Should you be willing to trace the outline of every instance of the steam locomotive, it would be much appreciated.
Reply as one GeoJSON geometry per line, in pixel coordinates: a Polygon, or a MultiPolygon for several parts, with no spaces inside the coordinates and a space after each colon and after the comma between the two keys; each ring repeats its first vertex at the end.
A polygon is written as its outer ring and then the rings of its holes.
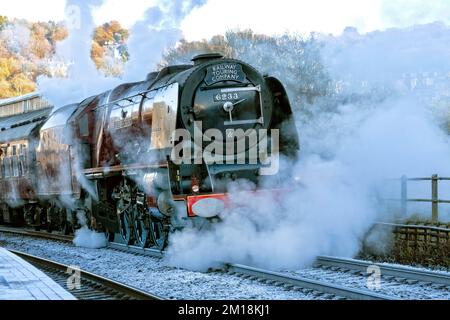
{"type": "MultiPolygon", "coordinates": [[[[244,180],[251,183],[250,193],[264,189],[277,190],[280,173],[273,169],[273,158],[281,157],[295,161],[299,148],[298,135],[286,90],[278,79],[260,73],[248,64],[238,60],[224,58],[219,54],[204,54],[194,57],[192,65],[175,65],[149,74],[145,81],[125,84],[76,104],[71,104],[48,112],[36,120],[30,128],[0,144],[0,222],[26,224],[37,228],[60,229],[70,234],[80,223],[81,216],[91,228],[107,233],[108,240],[148,247],[164,248],[171,230],[189,226],[198,227],[207,222],[219,220],[230,204],[229,195],[231,183],[244,180]]],[[[20,129],[29,124],[15,124],[20,129]]]]}

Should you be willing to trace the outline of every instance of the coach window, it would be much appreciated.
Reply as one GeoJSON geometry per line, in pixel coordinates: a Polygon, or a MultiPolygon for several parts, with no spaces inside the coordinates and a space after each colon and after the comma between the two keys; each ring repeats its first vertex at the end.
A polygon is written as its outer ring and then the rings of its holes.
{"type": "Polygon", "coordinates": [[[12,154],[11,158],[12,162],[12,173],[13,177],[18,177],[19,175],[19,169],[17,151],[17,147],[15,144],[12,148],[12,154]]]}
{"type": "Polygon", "coordinates": [[[1,178],[5,177],[3,175],[4,170],[3,167],[3,148],[0,147],[0,178],[1,178]]]}
{"type": "Polygon", "coordinates": [[[89,136],[89,127],[88,114],[84,114],[81,118],[79,124],[80,135],[81,137],[85,137],[89,136]]]}
{"type": "Polygon", "coordinates": [[[18,177],[22,177],[24,174],[24,172],[23,163],[19,157],[17,157],[17,167],[18,171],[17,175],[18,177]]]}
{"type": "Polygon", "coordinates": [[[5,159],[4,157],[4,174],[5,178],[7,178],[11,177],[11,159],[10,157],[6,157],[5,159]]]}
{"type": "Polygon", "coordinates": [[[29,100],[25,100],[24,102],[23,100],[23,110],[25,113],[30,111],[30,102],[29,100]]]}
{"type": "Polygon", "coordinates": [[[20,145],[20,146],[18,158],[18,162],[19,176],[24,176],[25,174],[25,150],[26,146],[23,144],[20,145]]]}
{"type": "Polygon", "coordinates": [[[0,177],[6,178],[5,177],[5,163],[6,165],[5,160],[7,155],[7,151],[6,148],[8,147],[1,147],[0,150],[0,169],[1,173],[0,177]]]}
{"type": "Polygon", "coordinates": [[[9,178],[10,176],[11,167],[9,151],[9,147],[7,145],[4,149],[3,158],[3,175],[5,178],[9,178]]]}

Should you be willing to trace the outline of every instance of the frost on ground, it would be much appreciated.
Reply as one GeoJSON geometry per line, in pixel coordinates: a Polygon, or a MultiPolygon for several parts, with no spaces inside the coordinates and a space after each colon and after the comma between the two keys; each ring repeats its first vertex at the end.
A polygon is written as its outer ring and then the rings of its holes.
{"type": "Polygon", "coordinates": [[[141,289],[166,298],[195,300],[202,299],[240,299],[245,300],[249,299],[274,300],[280,299],[285,300],[317,299],[317,297],[297,291],[287,290],[282,287],[272,286],[230,275],[219,273],[202,273],[177,269],[164,265],[159,259],[143,256],[138,256],[105,248],[99,249],[80,248],[67,244],[18,236],[13,236],[0,233],[0,244],[6,248],[20,251],[59,262],[67,265],[78,266],[82,269],[141,289]]]}
{"type": "MultiPolygon", "coordinates": [[[[105,248],[99,249],[80,248],[67,244],[18,236],[14,236],[0,233],[0,245],[9,248],[57,261],[69,265],[78,266],[86,270],[170,299],[245,299],[255,299],[270,300],[274,299],[299,300],[318,299],[315,295],[264,284],[235,276],[216,272],[204,273],[182,270],[167,266],[160,259],[144,256],[138,256],[105,248]]],[[[381,288],[375,292],[404,299],[450,299],[449,287],[409,282],[403,283],[382,278],[381,283],[381,288]]],[[[314,269],[310,268],[286,273],[287,274],[336,284],[352,288],[367,290],[367,277],[359,274],[326,270],[318,268],[314,269]]]]}
{"type": "MultiPolygon", "coordinates": [[[[375,292],[390,296],[398,297],[399,299],[418,300],[427,300],[431,299],[442,300],[450,300],[450,287],[438,284],[422,283],[416,281],[408,280],[400,282],[395,279],[389,279],[382,277],[379,289],[373,291],[375,292]]],[[[290,272],[285,273],[292,276],[298,276],[316,280],[323,281],[351,288],[356,288],[364,290],[368,290],[368,275],[363,275],[356,273],[335,271],[319,268],[311,268],[290,272]]],[[[429,271],[429,269],[420,269],[429,271]]],[[[392,265],[397,267],[399,265],[392,265]]]]}

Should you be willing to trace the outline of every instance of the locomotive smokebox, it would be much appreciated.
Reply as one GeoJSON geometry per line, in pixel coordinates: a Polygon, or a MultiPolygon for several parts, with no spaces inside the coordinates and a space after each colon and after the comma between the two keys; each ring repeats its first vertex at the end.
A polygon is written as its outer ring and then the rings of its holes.
{"type": "Polygon", "coordinates": [[[223,55],[219,53],[208,53],[206,54],[201,54],[196,56],[191,60],[194,62],[194,66],[197,66],[205,63],[210,61],[222,59],[223,57],[223,55]]]}

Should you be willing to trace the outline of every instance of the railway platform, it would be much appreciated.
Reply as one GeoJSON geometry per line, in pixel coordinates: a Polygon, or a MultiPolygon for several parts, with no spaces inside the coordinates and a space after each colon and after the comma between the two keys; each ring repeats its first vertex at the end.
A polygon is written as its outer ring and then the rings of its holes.
{"type": "Polygon", "coordinates": [[[5,249],[0,247],[0,300],[77,300],[74,296],[59,285],[41,271],[22,259],[5,249]]]}

